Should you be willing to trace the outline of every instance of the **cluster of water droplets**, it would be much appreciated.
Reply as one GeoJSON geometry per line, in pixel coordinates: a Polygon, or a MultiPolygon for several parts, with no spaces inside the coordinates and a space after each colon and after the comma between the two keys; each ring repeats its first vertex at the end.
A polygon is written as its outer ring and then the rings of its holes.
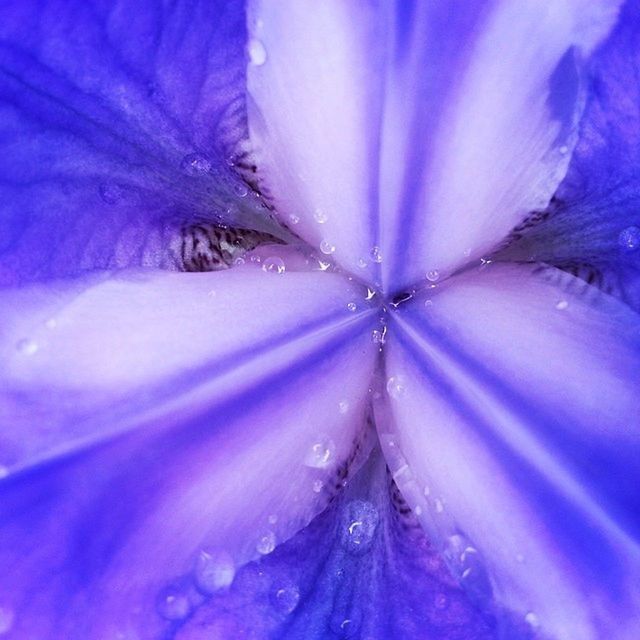
{"type": "Polygon", "coordinates": [[[618,240],[618,244],[625,252],[633,252],[640,249],[640,227],[633,225],[624,229],[619,233],[618,240]]]}

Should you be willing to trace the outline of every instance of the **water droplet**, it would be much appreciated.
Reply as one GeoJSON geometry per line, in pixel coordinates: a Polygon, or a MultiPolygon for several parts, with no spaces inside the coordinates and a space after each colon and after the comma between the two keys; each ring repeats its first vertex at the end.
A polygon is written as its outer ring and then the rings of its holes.
{"type": "Polygon", "coordinates": [[[377,509],[371,502],[360,500],[353,500],[346,506],[345,513],[343,517],[343,525],[341,537],[342,544],[348,552],[357,555],[368,551],[372,545],[379,522],[379,514],[377,509]]]}
{"type": "Polygon", "coordinates": [[[233,261],[233,265],[236,266],[240,266],[244,265],[246,261],[245,260],[243,257],[236,257],[233,261]]]}
{"type": "Polygon", "coordinates": [[[357,264],[360,269],[362,269],[366,268],[368,263],[367,262],[365,259],[361,258],[359,260],[358,258],[357,264]]]}
{"type": "Polygon", "coordinates": [[[354,312],[357,310],[357,306],[356,303],[352,302],[349,302],[347,305],[348,310],[354,312]]]}
{"type": "Polygon", "coordinates": [[[563,145],[559,147],[559,150],[560,154],[565,155],[568,153],[568,147],[565,145],[563,145]]]}
{"type": "Polygon", "coordinates": [[[289,217],[289,222],[294,225],[297,225],[300,221],[300,217],[294,214],[290,214],[289,217]]]}
{"type": "Polygon", "coordinates": [[[370,252],[370,255],[372,259],[375,263],[380,263],[383,261],[383,257],[379,246],[373,246],[370,252]]]}
{"type": "Polygon", "coordinates": [[[564,310],[568,308],[569,304],[567,300],[560,300],[556,305],[556,309],[560,310],[564,310]]]}
{"type": "Polygon", "coordinates": [[[440,274],[438,270],[434,269],[427,271],[426,278],[431,282],[435,282],[439,280],[440,276],[440,274]]]}
{"type": "Polygon", "coordinates": [[[319,270],[322,271],[326,271],[330,268],[331,264],[328,262],[324,262],[326,261],[319,260],[318,262],[319,270]]]}
{"type": "Polygon", "coordinates": [[[190,175],[200,175],[208,173],[211,169],[211,163],[208,159],[201,155],[196,153],[192,153],[185,155],[181,162],[181,170],[190,175]]]}
{"type": "Polygon", "coordinates": [[[14,623],[15,615],[12,609],[0,605],[0,635],[8,633],[12,628],[14,623]]]}
{"type": "Polygon", "coordinates": [[[442,593],[439,593],[436,597],[434,601],[434,604],[437,609],[441,610],[445,609],[448,605],[448,599],[446,595],[442,593]]]}
{"type": "Polygon", "coordinates": [[[329,465],[335,452],[335,443],[330,438],[326,438],[313,444],[304,461],[306,466],[314,468],[324,468],[329,465]]]}
{"type": "Polygon", "coordinates": [[[383,329],[382,331],[378,330],[373,330],[372,333],[372,342],[375,344],[381,345],[381,346],[385,344],[385,330],[383,329]]]}
{"type": "Polygon", "coordinates": [[[328,241],[326,240],[322,240],[320,244],[320,248],[321,252],[327,255],[329,255],[335,252],[335,246],[328,241]]]}
{"type": "Polygon", "coordinates": [[[266,62],[267,58],[267,52],[265,47],[262,42],[257,39],[253,38],[248,42],[248,50],[249,58],[252,64],[256,66],[261,66],[266,62]]]}
{"type": "Polygon", "coordinates": [[[241,198],[243,198],[247,196],[249,192],[248,188],[243,183],[239,183],[234,186],[233,190],[236,195],[241,198]]]}
{"type": "Polygon", "coordinates": [[[425,486],[423,492],[424,496],[426,497],[430,495],[431,491],[430,487],[429,486],[425,486]]]}
{"type": "Polygon", "coordinates": [[[347,615],[337,612],[331,616],[330,626],[331,630],[340,638],[348,639],[357,637],[361,625],[356,610],[347,615]]]}
{"type": "Polygon", "coordinates": [[[327,214],[321,209],[317,208],[314,212],[313,216],[316,222],[320,224],[323,224],[327,222],[328,218],[327,214]]]}
{"type": "Polygon", "coordinates": [[[263,271],[270,273],[283,274],[285,271],[285,263],[280,257],[274,256],[265,259],[262,265],[263,271]]]}
{"type": "Polygon", "coordinates": [[[314,481],[313,485],[313,489],[314,493],[320,493],[322,490],[324,486],[324,482],[323,481],[318,479],[314,481]]]}
{"type": "Polygon", "coordinates": [[[437,497],[434,501],[434,503],[435,511],[438,513],[442,513],[444,510],[444,505],[441,499],[437,497]]]}
{"type": "Polygon", "coordinates": [[[536,628],[540,626],[539,618],[538,617],[535,613],[531,612],[530,612],[525,615],[525,622],[531,626],[531,627],[536,628]]]}
{"type": "Polygon", "coordinates": [[[35,354],[38,350],[38,344],[34,341],[26,338],[19,341],[16,346],[19,352],[25,355],[29,356],[35,354]]]}
{"type": "Polygon", "coordinates": [[[387,392],[389,396],[395,399],[399,399],[405,396],[407,392],[406,383],[405,378],[400,375],[396,375],[390,377],[387,382],[386,387],[387,392]]]}
{"type": "Polygon", "coordinates": [[[620,232],[618,239],[618,243],[625,251],[634,251],[640,248],[640,228],[636,226],[630,226],[620,232]]]}
{"type": "Polygon", "coordinates": [[[169,586],[160,593],[157,602],[157,612],[165,619],[174,621],[183,619],[187,617],[191,610],[191,604],[188,596],[183,590],[176,586],[169,586]]]}
{"type": "Polygon", "coordinates": [[[259,539],[256,545],[256,550],[262,555],[267,555],[273,552],[275,548],[276,544],[276,539],[275,535],[271,530],[262,535],[259,539]]]}
{"type": "Polygon", "coordinates": [[[430,299],[426,299],[424,303],[425,308],[426,307],[431,307],[433,303],[434,302],[430,299]]]}
{"type": "Polygon", "coordinates": [[[422,507],[419,505],[417,505],[414,510],[415,515],[419,517],[420,516],[422,515],[422,507]]]}
{"type": "Polygon", "coordinates": [[[210,595],[221,589],[229,586],[233,582],[235,575],[235,566],[232,558],[227,552],[220,550],[202,550],[197,557],[194,570],[194,580],[199,590],[206,594],[210,595]]]}
{"type": "Polygon", "coordinates": [[[115,204],[121,200],[124,196],[124,192],[123,188],[119,185],[111,183],[106,183],[104,184],[100,184],[98,189],[100,196],[104,202],[111,205],[115,204]]]}
{"type": "Polygon", "coordinates": [[[272,595],[272,602],[275,608],[283,613],[288,614],[292,613],[298,605],[300,598],[300,593],[298,587],[295,585],[284,585],[275,590],[272,595]]]}
{"type": "Polygon", "coordinates": [[[346,414],[349,410],[349,402],[345,400],[339,402],[338,406],[339,408],[339,412],[342,414],[346,414]]]}
{"type": "Polygon", "coordinates": [[[372,300],[376,295],[376,291],[368,287],[367,290],[366,298],[364,298],[368,301],[372,300]]]}

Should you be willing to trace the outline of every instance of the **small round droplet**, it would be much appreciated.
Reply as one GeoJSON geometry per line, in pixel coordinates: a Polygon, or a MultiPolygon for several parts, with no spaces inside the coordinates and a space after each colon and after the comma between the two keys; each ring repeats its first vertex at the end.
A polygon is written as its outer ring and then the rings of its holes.
{"type": "Polygon", "coordinates": [[[343,528],[341,536],[341,541],[343,545],[348,552],[356,555],[364,553],[369,550],[373,543],[374,538],[379,522],[379,514],[377,509],[371,502],[360,500],[353,500],[346,507],[343,519],[343,528]]]}
{"type": "Polygon", "coordinates": [[[261,66],[266,62],[267,58],[267,52],[265,47],[263,43],[257,39],[253,38],[248,42],[248,53],[250,61],[253,65],[257,66],[261,66]]]}
{"type": "Polygon", "coordinates": [[[442,513],[444,510],[444,505],[441,499],[437,498],[434,500],[434,504],[435,510],[438,513],[442,513]]]}
{"type": "Polygon", "coordinates": [[[208,595],[212,594],[231,585],[235,576],[235,566],[232,558],[227,552],[220,550],[202,550],[197,557],[194,570],[194,578],[196,585],[200,591],[208,595]]]}
{"type": "Polygon", "coordinates": [[[124,195],[124,191],[122,187],[116,184],[111,183],[99,184],[99,192],[100,196],[105,203],[112,205],[118,202],[122,199],[124,195]]]}
{"type": "Polygon", "coordinates": [[[15,615],[12,609],[8,608],[9,607],[0,606],[0,635],[3,635],[9,633],[13,627],[15,618],[15,615]]]}
{"type": "Polygon", "coordinates": [[[373,246],[370,252],[371,259],[376,263],[380,263],[383,261],[383,257],[379,246],[373,246]]]}
{"type": "Polygon", "coordinates": [[[568,153],[568,147],[565,145],[563,145],[559,147],[559,150],[560,154],[565,155],[568,153]]]}
{"type": "Polygon", "coordinates": [[[274,256],[265,259],[262,265],[263,271],[270,273],[283,274],[286,269],[284,261],[280,257],[274,256]]]}
{"type": "Polygon", "coordinates": [[[426,276],[427,280],[431,282],[435,282],[439,280],[440,276],[439,270],[433,269],[427,272],[426,276]]]}
{"type": "Polygon", "coordinates": [[[313,492],[316,493],[320,493],[322,490],[324,486],[324,481],[318,479],[314,481],[313,486],[313,492]]]}
{"type": "Polygon", "coordinates": [[[556,305],[556,309],[560,310],[564,310],[568,308],[569,304],[567,300],[559,300],[556,305]]]}
{"type": "Polygon", "coordinates": [[[360,269],[364,269],[366,268],[368,263],[367,262],[365,259],[361,258],[359,260],[358,258],[357,264],[360,269]]]}
{"type": "Polygon", "coordinates": [[[298,605],[300,598],[300,593],[298,587],[292,584],[281,586],[274,591],[271,598],[274,607],[279,611],[285,614],[289,614],[293,612],[298,605]]]}
{"type": "Polygon", "coordinates": [[[23,354],[29,356],[35,354],[38,350],[38,344],[34,341],[30,339],[23,339],[18,342],[16,346],[18,351],[23,354]]]}
{"type": "Polygon", "coordinates": [[[373,330],[372,332],[372,336],[371,336],[373,344],[384,345],[385,343],[385,335],[384,331],[377,330],[373,330]]]}
{"type": "Polygon", "coordinates": [[[540,626],[539,618],[538,617],[535,613],[531,612],[530,612],[525,615],[525,622],[531,626],[532,628],[536,628],[540,626]]]}
{"type": "Polygon", "coordinates": [[[640,248],[640,228],[636,226],[630,226],[621,231],[618,237],[618,244],[626,251],[634,251],[640,248]]]}
{"type": "Polygon", "coordinates": [[[354,312],[357,310],[357,306],[355,302],[349,302],[347,305],[348,310],[354,312]]]}
{"type": "Polygon", "coordinates": [[[290,214],[289,217],[289,222],[294,225],[296,225],[300,222],[300,218],[299,216],[294,214],[290,214]]]}
{"type": "Polygon", "coordinates": [[[386,387],[387,392],[389,396],[395,399],[399,399],[405,396],[407,392],[406,382],[403,376],[399,375],[395,375],[390,377],[387,382],[386,387]]]}
{"type": "Polygon", "coordinates": [[[233,190],[236,195],[241,198],[243,198],[247,196],[249,192],[247,186],[242,183],[239,183],[234,186],[233,190]]]}
{"type": "Polygon", "coordinates": [[[329,438],[325,438],[313,444],[304,461],[305,465],[312,468],[325,468],[330,464],[335,452],[335,443],[329,438]]]}
{"type": "Polygon", "coordinates": [[[191,610],[191,605],[187,593],[183,590],[176,586],[169,586],[160,593],[157,602],[157,610],[160,615],[167,620],[175,621],[184,619],[188,616],[191,610]]]}
{"type": "Polygon", "coordinates": [[[338,405],[339,411],[342,415],[348,413],[349,409],[349,402],[345,400],[341,401],[340,401],[338,405]]]}
{"type": "Polygon", "coordinates": [[[326,240],[322,240],[320,244],[320,249],[323,254],[328,255],[333,254],[335,251],[335,247],[333,244],[326,240]]]}
{"type": "Polygon", "coordinates": [[[320,224],[323,224],[327,222],[328,218],[327,214],[320,208],[317,208],[314,212],[313,216],[316,222],[320,224]]]}
{"type": "Polygon", "coordinates": [[[268,531],[260,537],[256,545],[256,550],[262,555],[267,555],[273,552],[275,548],[276,544],[276,539],[275,535],[272,531],[268,531]]]}
{"type": "Polygon", "coordinates": [[[432,299],[426,299],[424,303],[424,306],[428,308],[432,306],[433,304],[433,303],[432,299]]]}
{"type": "Polygon", "coordinates": [[[192,153],[184,156],[181,162],[181,169],[186,173],[190,175],[200,175],[208,173],[211,169],[211,163],[208,159],[201,155],[196,153],[192,153]]]}
{"type": "Polygon", "coordinates": [[[447,608],[448,604],[448,599],[446,595],[442,593],[440,593],[436,595],[434,602],[436,609],[442,610],[447,608]]]}

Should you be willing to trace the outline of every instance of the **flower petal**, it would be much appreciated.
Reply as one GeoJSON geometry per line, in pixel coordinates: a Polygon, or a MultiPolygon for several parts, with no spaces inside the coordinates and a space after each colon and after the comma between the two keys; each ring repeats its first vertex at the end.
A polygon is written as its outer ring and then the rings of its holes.
{"type": "Polygon", "coordinates": [[[27,297],[31,307],[16,294],[11,304],[17,311],[3,327],[5,342],[2,403],[3,457],[11,450],[15,463],[4,469],[0,485],[0,609],[9,616],[16,638],[129,638],[150,639],[179,626],[201,600],[196,587],[206,593],[221,586],[240,564],[270,551],[320,512],[367,447],[368,390],[377,351],[369,336],[375,315],[349,312],[346,305],[358,291],[344,279],[325,273],[270,274],[246,267],[215,274],[146,274],[102,281],[79,291],[51,295],[43,289],[39,305],[33,291],[27,297]],[[19,325],[38,348],[21,349],[12,356],[19,325]],[[50,328],[40,323],[51,316],[57,321],[50,328]]]}
{"type": "Polygon", "coordinates": [[[532,210],[546,205],[564,175],[576,137],[576,125],[584,103],[583,71],[585,58],[613,25],[619,0],[563,0],[551,3],[540,0],[498,0],[487,3],[449,2],[398,3],[393,18],[395,41],[385,87],[385,105],[381,152],[380,214],[386,288],[390,291],[423,279],[429,271],[435,279],[492,250],[501,239],[532,210]]]}
{"type": "Polygon", "coordinates": [[[243,568],[229,591],[216,595],[200,609],[178,635],[178,640],[225,640],[236,637],[320,640],[331,638],[367,638],[373,639],[405,638],[413,640],[494,640],[493,620],[476,609],[456,583],[436,551],[429,544],[418,523],[398,494],[396,486],[390,478],[377,448],[367,463],[336,498],[330,507],[295,537],[261,560],[243,568]]]}
{"type": "Polygon", "coordinates": [[[491,602],[492,594],[500,605],[516,612],[542,632],[558,640],[611,638],[629,640],[639,635],[640,526],[638,521],[640,469],[640,398],[636,389],[640,366],[640,320],[622,304],[561,271],[537,271],[533,266],[496,266],[452,278],[429,299],[425,293],[394,316],[388,341],[387,384],[388,406],[379,408],[376,419],[387,421],[380,439],[392,471],[404,470],[406,481],[398,486],[412,506],[422,505],[426,529],[437,538],[463,583],[480,601],[491,602]]]}
{"type": "Polygon", "coordinates": [[[252,156],[264,185],[284,224],[299,220],[291,229],[328,256],[335,252],[336,260],[349,269],[373,277],[377,263],[371,253],[375,243],[377,180],[376,156],[378,143],[375,132],[379,127],[381,92],[377,40],[379,33],[378,12],[373,4],[332,0],[320,3],[309,0],[254,0],[249,3],[249,63],[247,78],[249,95],[248,110],[252,156]]]}
{"type": "Polygon", "coordinates": [[[638,171],[640,159],[640,85],[637,80],[640,67],[640,4],[631,2],[626,5],[617,28],[595,58],[590,80],[591,92],[581,127],[581,134],[566,177],[549,207],[544,212],[536,212],[527,223],[513,234],[510,245],[501,254],[506,259],[541,261],[556,264],[619,295],[635,308],[640,311],[640,175],[638,171]]]}
{"type": "Polygon", "coordinates": [[[0,214],[0,282],[66,275],[93,267],[108,268],[117,240],[132,254],[143,245],[150,225],[164,218],[222,218],[245,222],[266,217],[255,198],[235,195],[234,188],[248,189],[230,170],[226,161],[245,135],[243,50],[245,38],[243,2],[232,0],[181,0],[166,7],[158,0],[121,0],[105,3],[58,0],[47,1],[28,0],[18,3],[4,3],[0,10],[0,214]]]}

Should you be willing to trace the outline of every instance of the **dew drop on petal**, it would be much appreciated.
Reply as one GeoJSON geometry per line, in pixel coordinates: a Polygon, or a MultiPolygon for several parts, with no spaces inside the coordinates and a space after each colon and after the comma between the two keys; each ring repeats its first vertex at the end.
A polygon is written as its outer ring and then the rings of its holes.
{"type": "Polygon", "coordinates": [[[335,247],[333,244],[326,240],[322,240],[320,244],[320,249],[323,254],[328,255],[333,254],[335,251],[335,247]]]}
{"type": "Polygon", "coordinates": [[[383,257],[379,246],[373,246],[370,252],[371,259],[376,263],[380,263],[383,261],[383,257]]]}
{"type": "Polygon", "coordinates": [[[362,269],[366,268],[368,263],[367,262],[365,259],[361,258],[359,260],[358,258],[357,264],[360,269],[362,269]]]}
{"type": "Polygon", "coordinates": [[[531,626],[532,628],[536,628],[540,625],[538,617],[535,613],[531,612],[530,612],[525,615],[525,622],[531,626]]]}
{"type": "Polygon", "coordinates": [[[298,587],[294,585],[284,585],[275,589],[271,598],[274,608],[283,613],[288,614],[292,613],[298,605],[300,598],[300,593],[298,587]]]}
{"type": "Polygon", "coordinates": [[[349,402],[345,400],[341,401],[340,401],[338,405],[339,411],[342,414],[346,414],[349,410],[349,402]]]}
{"type": "Polygon", "coordinates": [[[262,265],[263,271],[270,273],[283,274],[286,269],[284,261],[280,257],[275,256],[271,257],[267,257],[264,261],[262,265]]]}
{"type": "Polygon", "coordinates": [[[306,466],[313,468],[326,468],[332,460],[335,450],[335,443],[329,438],[325,438],[313,444],[306,456],[304,462],[306,466]]]}
{"type": "Polygon", "coordinates": [[[268,531],[258,539],[256,546],[256,551],[262,555],[267,555],[273,552],[276,546],[276,539],[275,535],[272,531],[268,531]]]}
{"type": "Polygon", "coordinates": [[[427,272],[426,276],[427,280],[431,282],[435,282],[439,280],[440,276],[439,270],[433,269],[427,272]]]}
{"type": "Polygon", "coordinates": [[[320,493],[322,490],[324,486],[324,481],[318,479],[314,481],[313,486],[313,492],[316,493],[320,493]]]}
{"type": "Polygon", "coordinates": [[[0,605],[0,635],[3,635],[9,633],[13,627],[14,623],[15,615],[12,609],[0,605]]]}
{"type": "Polygon", "coordinates": [[[346,507],[341,534],[341,540],[342,544],[347,551],[352,554],[360,554],[369,550],[373,544],[374,538],[379,522],[379,514],[377,509],[371,502],[360,500],[353,500],[346,507]]]}
{"type": "Polygon", "coordinates": [[[634,251],[640,248],[640,228],[636,226],[630,226],[621,231],[618,237],[618,244],[626,251],[634,251]]]}
{"type": "Polygon", "coordinates": [[[210,161],[205,157],[196,153],[191,153],[186,155],[185,155],[181,162],[181,169],[186,173],[190,175],[200,175],[208,173],[211,169],[212,166],[210,161]]]}
{"type": "Polygon", "coordinates": [[[183,590],[176,586],[169,586],[160,592],[157,602],[157,610],[160,615],[167,620],[175,621],[184,619],[188,616],[191,610],[191,604],[187,593],[183,590]]]}
{"type": "Polygon", "coordinates": [[[374,344],[383,345],[385,344],[385,332],[383,331],[377,330],[373,330],[372,333],[372,341],[374,344]]]}
{"type": "Polygon", "coordinates": [[[268,516],[268,521],[270,524],[274,524],[277,523],[278,519],[278,517],[276,514],[272,514],[268,516]]]}
{"type": "Polygon", "coordinates": [[[227,552],[220,550],[201,550],[197,558],[194,569],[194,578],[196,585],[201,592],[210,595],[228,586],[233,582],[235,575],[235,566],[232,558],[227,552]]]}
{"type": "Polygon", "coordinates": [[[248,188],[243,183],[239,183],[234,186],[233,190],[236,195],[241,198],[243,198],[247,196],[249,192],[248,188]]]}
{"type": "Polygon", "coordinates": [[[406,382],[403,376],[399,375],[394,375],[396,376],[392,376],[387,380],[386,389],[389,396],[395,399],[399,399],[405,396],[407,392],[406,382]]]}
{"type": "Polygon", "coordinates": [[[559,300],[556,305],[556,309],[560,310],[564,310],[568,308],[569,304],[567,300],[559,300]]]}
{"type": "Polygon", "coordinates": [[[29,356],[35,354],[38,350],[38,344],[34,341],[30,339],[23,339],[17,342],[16,348],[19,352],[25,355],[29,356]]]}
{"type": "Polygon", "coordinates": [[[250,61],[253,65],[257,66],[261,66],[266,62],[267,58],[267,52],[265,47],[263,43],[257,39],[253,38],[248,42],[248,53],[250,61]]]}
{"type": "Polygon", "coordinates": [[[289,222],[294,225],[296,225],[300,222],[300,218],[299,216],[294,214],[290,214],[289,217],[289,222]]]}
{"type": "Polygon", "coordinates": [[[328,218],[327,214],[320,208],[317,208],[314,212],[313,216],[316,222],[320,224],[323,224],[327,222],[328,218]]]}
{"type": "Polygon", "coordinates": [[[357,310],[357,306],[355,302],[349,302],[347,305],[348,310],[354,312],[357,310]]]}

